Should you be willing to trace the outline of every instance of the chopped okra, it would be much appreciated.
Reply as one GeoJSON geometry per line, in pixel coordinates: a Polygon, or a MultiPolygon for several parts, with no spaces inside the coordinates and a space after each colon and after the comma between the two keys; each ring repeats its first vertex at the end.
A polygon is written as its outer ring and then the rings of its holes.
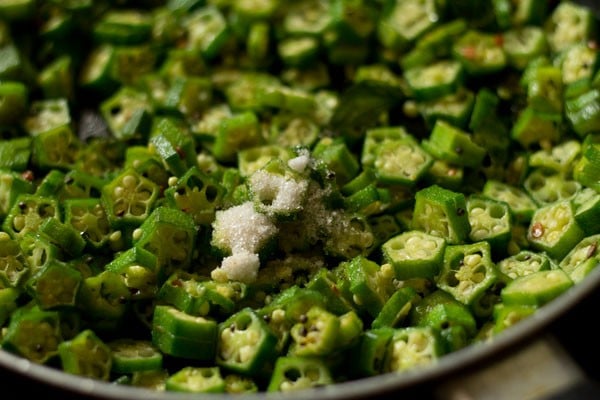
{"type": "Polygon", "coordinates": [[[0,3],[0,349],[44,366],[91,379],[157,391],[207,393],[291,392],[431,367],[448,354],[495,338],[584,281],[600,264],[600,21],[592,10],[571,1],[303,0],[215,0],[91,1],[21,0],[0,3]]]}

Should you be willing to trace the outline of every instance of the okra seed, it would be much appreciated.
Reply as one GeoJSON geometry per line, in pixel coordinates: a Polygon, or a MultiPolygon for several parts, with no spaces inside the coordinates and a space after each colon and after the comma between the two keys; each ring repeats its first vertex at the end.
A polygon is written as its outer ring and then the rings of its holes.
{"type": "Polygon", "coordinates": [[[142,237],[143,233],[143,231],[141,228],[137,228],[133,231],[132,236],[133,240],[137,241],[138,240],[142,237]]]}

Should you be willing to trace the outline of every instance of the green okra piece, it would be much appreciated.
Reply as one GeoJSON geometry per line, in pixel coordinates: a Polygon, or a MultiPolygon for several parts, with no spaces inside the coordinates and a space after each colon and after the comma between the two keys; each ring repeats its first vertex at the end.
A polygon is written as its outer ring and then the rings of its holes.
{"type": "Polygon", "coordinates": [[[267,323],[252,309],[247,307],[240,310],[219,324],[216,360],[217,365],[224,369],[246,376],[262,377],[271,367],[278,353],[276,349],[277,343],[277,337],[271,330],[267,323]]]}
{"type": "Polygon", "coordinates": [[[163,354],[149,340],[126,338],[119,338],[110,341],[106,344],[110,347],[112,357],[111,372],[127,374],[142,371],[154,371],[162,369],[163,363],[163,354]]]}
{"type": "Polygon", "coordinates": [[[312,36],[291,36],[282,39],[277,45],[277,54],[286,66],[295,67],[304,67],[315,61],[320,51],[320,43],[318,39],[312,36]]]}
{"type": "Polygon", "coordinates": [[[212,361],[215,359],[218,343],[218,323],[213,319],[190,315],[167,305],[157,305],[154,310],[151,330],[152,342],[162,353],[181,358],[205,361],[212,361]]]}
{"type": "Polygon", "coordinates": [[[238,167],[242,176],[248,177],[271,162],[277,159],[287,163],[290,159],[294,158],[294,151],[288,147],[275,144],[264,144],[258,146],[249,148],[242,150],[238,153],[238,167]]]}
{"type": "Polygon", "coordinates": [[[567,99],[564,106],[566,118],[572,128],[579,137],[584,138],[587,134],[595,132],[600,125],[600,118],[598,118],[597,113],[600,108],[600,91],[597,89],[589,89],[578,95],[567,99]]]}
{"type": "Polygon", "coordinates": [[[461,63],[457,61],[448,59],[443,59],[427,65],[414,67],[404,71],[404,78],[405,78],[412,97],[418,101],[426,101],[430,100],[454,93],[462,86],[464,76],[463,67],[461,63]]]}
{"type": "Polygon", "coordinates": [[[432,185],[416,192],[411,224],[413,229],[422,231],[428,234],[440,237],[446,240],[450,244],[458,244],[463,242],[467,239],[470,232],[470,226],[468,218],[466,199],[463,193],[445,189],[437,185],[432,185]]]}
{"type": "Polygon", "coordinates": [[[600,193],[589,187],[584,187],[571,199],[575,208],[575,219],[577,223],[582,229],[586,235],[590,235],[600,233],[600,229],[594,221],[598,221],[600,217],[600,193]]]}
{"type": "Polygon", "coordinates": [[[154,390],[161,391],[166,390],[166,382],[169,377],[169,372],[164,368],[160,368],[162,369],[143,371],[135,371],[131,374],[130,385],[137,387],[146,388],[150,390],[154,390]]]}
{"type": "Polygon", "coordinates": [[[571,139],[573,140],[566,140],[549,149],[541,149],[532,153],[529,158],[529,166],[533,168],[541,168],[566,174],[572,171],[575,163],[581,154],[581,143],[577,140],[571,139]]]}
{"type": "MultiPolygon", "coordinates": [[[[461,86],[454,92],[426,101],[418,102],[417,106],[418,110],[428,128],[435,127],[437,120],[443,120],[459,128],[465,129],[468,125],[469,119],[472,113],[475,101],[475,96],[472,91],[461,86]]],[[[481,143],[481,141],[477,141],[474,135],[474,139],[476,143],[481,143]]]]}
{"type": "Polygon", "coordinates": [[[563,112],[564,105],[563,92],[563,81],[561,72],[558,67],[550,66],[541,66],[536,68],[527,87],[527,102],[536,112],[554,114],[563,112]]]}
{"type": "Polygon", "coordinates": [[[385,372],[400,372],[412,369],[425,367],[436,363],[439,358],[443,353],[443,345],[438,333],[432,327],[416,327],[399,328],[395,329],[389,345],[383,370],[385,372]]]}
{"type": "Polygon", "coordinates": [[[68,126],[72,123],[71,113],[71,109],[66,98],[58,98],[54,99],[44,99],[32,101],[29,106],[28,113],[24,118],[22,122],[23,128],[29,135],[34,137],[44,132],[54,130],[61,127],[68,126]]]}
{"type": "Polygon", "coordinates": [[[198,393],[224,393],[226,384],[218,367],[199,367],[187,366],[177,371],[168,377],[165,382],[165,389],[168,391],[198,393]]]}
{"type": "Polygon", "coordinates": [[[496,34],[476,29],[470,29],[460,36],[452,46],[452,54],[455,59],[461,62],[467,73],[474,76],[491,74],[502,70],[506,67],[508,62],[506,54],[502,45],[502,41],[496,34]]]}
{"type": "Polygon", "coordinates": [[[56,197],[48,197],[25,193],[18,196],[3,222],[2,229],[14,238],[20,238],[29,232],[36,232],[43,221],[49,218],[60,220],[61,216],[61,211],[56,197]]]}
{"type": "Polygon", "coordinates": [[[0,232],[0,280],[4,286],[18,288],[31,272],[24,252],[21,247],[21,243],[17,240],[12,238],[5,232],[0,232]]]}
{"type": "Polygon", "coordinates": [[[114,255],[114,259],[106,264],[105,270],[122,275],[125,285],[129,288],[132,299],[144,299],[153,298],[159,289],[159,281],[163,278],[159,269],[157,257],[151,252],[139,246],[134,246],[114,255]]]}
{"type": "Polygon", "coordinates": [[[513,305],[499,304],[493,309],[493,333],[496,334],[501,332],[511,327],[530,316],[536,311],[538,307],[534,305],[523,305],[517,304],[513,305]]]}
{"type": "Polygon", "coordinates": [[[33,137],[31,144],[31,163],[35,166],[43,170],[49,170],[55,168],[65,170],[74,168],[78,153],[83,146],[82,142],[75,134],[69,125],[64,125],[53,129],[42,132],[33,137]]]}
{"type": "Polygon", "coordinates": [[[563,122],[563,118],[561,113],[541,113],[531,106],[526,106],[519,114],[511,129],[510,135],[512,139],[519,143],[525,148],[530,148],[542,142],[554,144],[558,143],[562,137],[562,131],[560,127],[563,122]]]}
{"type": "Polygon", "coordinates": [[[110,374],[112,362],[110,347],[91,330],[86,329],[79,333],[72,339],[64,341],[58,345],[58,350],[62,368],[65,372],[99,380],[108,381],[110,374]]]}
{"type": "Polygon", "coordinates": [[[507,64],[521,70],[525,68],[529,62],[548,53],[548,45],[542,26],[521,26],[515,27],[506,31],[502,34],[502,48],[506,54],[507,64]]]}
{"type": "Polygon", "coordinates": [[[580,159],[576,163],[574,167],[573,174],[574,179],[581,184],[597,191],[600,189],[600,183],[597,178],[598,174],[600,171],[600,136],[592,133],[587,135],[582,144],[581,155],[580,159]]]}
{"type": "Polygon", "coordinates": [[[179,119],[164,117],[158,119],[150,135],[149,144],[151,150],[156,152],[164,163],[167,165],[169,171],[176,176],[181,176],[191,167],[195,165],[196,161],[196,156],[195,143],[192,135],[179,124],[179,119]]]}
{"type": "Polygon", "coordinates": [[[400,51],[407,49],[428,31],[432,30],[438,23],[440,16],[435,2],[427,0],[421,1],[417,4],[405,0],[400,2],[389,3],[387,7],[382,11],[382,15],[377,24],[377,36],[382,45],[388,48],[400,51]],[[419,7],[415,11],[414,7],[419,7]]]}
{"type": "Polygon", "coordinates": [[[531,171],[524,180],[523,185],[525,189],[536,202],[541,206],[549,205],[561,200],[571,200],[577,192],[583,187],[579,182],[573,179],[568,175],[541,168],[536,168],[531,171]]]}
{"type": "Polygon", "coordinates": [[[24,194],[32,194],[36,189],[35,183],[25,178],[27,176],[15,171],[0,169],[0,220],[3,220],[7,215],[19,195],[24,194]]]}
{"type": "Polygon", "coordinates": [[[131,167],[125,169],[102,188],[101,199],[112,227],[116,228],[137,227],[150,216],[154,207],[156,200],[159,195],[159,189],[158,185],[149,179],[143,176],[131,167]]]}
{"type": "Polygon", "coordinates": [[[143,43],[149,39],[152,33],[152,27],[153,21],[150,13],[140,10],[129,9],[131,10],[109,10],[97,21],[92,29],[92,33],[95,40],[100,43],[109,43],[117,45],[127,45],[143,43]]]}
{"type": "Polygon", "coordinates": [[[600,260],[600,234],[593,234],[585,237],[579,242],[559,261],[558,266],[569,275],[572,280],[576,283],[580,282],[583,278],[597,266],[600,260]]]}
{"type": "Polygon", "coordinates": [[[505,202],[509,205],[512,214],[516,222],[526,222],[530,220],[538,206],[536,202],[531,197],[524,188],[494,179],[491,179],[486,181],[482,189],[482,195],[492,199],[505,202]]]}
{"type": "Polygon", "coordinates": [[[58,348],[63,339],[61,332],[61,323],[58,311],[46,311],[30,304],[21,307],[14,311],[11,315],[7,329],[2,339],[2,348],[8,351],[19,355],[37,364],[44,364],[57,356],[59,352],[58,348]]]}
{"type": "Polygon", "coordinates": [[[433,162],[433,157],[421,147],[419,143],[411,137],[398,140],[388,140],[378,146],[373,166],[374,171],[378,181],[384,184],[398,184],[412,186],[416,185],[428,170],[433,162]]]}
{"type": "Polygon", "coordinates": [[[290,328],[290,335],[292,340],[289,350],[289,355],[304,356],[325,356],[334,352],[339,344],[340,319],[335,315],[318,306],[313,306],[290,328]]]}
{"type": "Polygon", "coordinates": [[[209,60],[218,55],[221,49],[227,41],[231,33],[225,16],[218,7],[211,5],[207,5],[194,10],[182,18],[182,24],[187,36],[185,43],[185,48],[194,50],[199,52],[205,59],[209,60]]]}
{"type": "Polygon", "coordinates": [[[98,325],[99,321],[118,322],[124,317],[129,308],[129,301],[131,297],[129,287],[126,285],[123,277],[117,273],[109,270],[105,270],[96,275],[84,278],[77,294],[77,306],[79,307],[81,314],[85,315],[92,323],[98,325]]]}
{"type": "Polygon", "coordinates": [[[371,329],[377,329],[385,327],[394,328],[400,327],[410,314],[412,308],[420,299],[416,291],[411,287],[407,286],[399,289],[393,293],[383,306],[379,314],[375,317],[371,323],[371,329]]]}
{"type": "Polygon", "coordinates": [[[536,252],[524,249],[515,254],[502,259],[496,263],[499,272],[507,276],[511,279],[515,279],[521,276],[527,275],[531,273],[543,270],[547,270],[555,268],[555,262],[546,254],[542,252],[536,252]]]}
{"type": "Polygon", "coordinates": [[[324,305],[327,310],[337,315],[343,314],[353,310],[354,308],[352,301],[347,298],[340,290],[335,274],[330,270],[326,268],[320,268],[311,278],[306,284],[307,289],[317,291],[323,295],[325,299],[324,305]]]}
{"type": "Polygon", "coordinates": [[[7,326],[7,322],[9,321],[12,314],[19,306],[19,304],[21,293],[20,289],[9,287],[4,288],[0,289],[0,326],[5,327],[7,326]]]}
{"type": "Polygon", "coordinates": [[[212,153],[218,161],[225,162],[230,162],[235,160],[238,151],[259,145],[263,142],[263,138],[261,137],[257,115],[250,111],[236,114],[222,121],[219,125],[218,131],[212,149],[212,153]]]}
{"type": "Polygon", "coordinates": [[[394,274],[392,267],[385,264],[381,266],[375,262],[363,256],[357,256],[344,265],[345,271],[348,277],[349,283],[349,289],[352,294],[352,299],[358,309],[373,317],[377,316],[388,299],[392,292],[392,281],[394,274]]]}
{"type": "Polygon", "coordinates": [[[73,102],[74,99],[75,85],[73,58],[67,54],[63,56],[60,56],[43,68],[38,77],[38,82],[41,88],[45,98],[63,98],[73,102]]]}
{"type": "Polygon", "coordinates": [[[470,195],[467,199],[467,210],[471,229],[468,237],[474,242],[485,240],[489,242],[493,252],[498,253],[504,253],[512,234],[512,215],[508,204],[504,202],[492,199],[479,195],[470,195]]]}
{"type": "Polygon", "coordinates": [[[556,53],[566,49],[580,41],[586,42],[593,34],[596,24],[594,16],[590,9],[581,5],[572,2],[560,3],[552,12],[549,16],[544,26],[551,50],[556,53]],[[564,32],[570,32],[571,35],[565,37],[564,32]],[[578,21],[575,25],[572,21],[578,21]]]}
{"type": "Polygon", "coordinates": [[[451,245],[446,247],[442,267],[439,274],[435,279],[438,287],[443,290],[448,292],[457,300],[466,305],[470,305],[497,281],[498,277],[497,268],[492,260],[490,244],[484,241],[469,244],[461,245],[451,245]]]}
{"type": "Polygon", "coordinates": [[[153,112],[150,101],[146,93],[131,86],[123,85],[109,97],[102,101],[99,107],[100,112],[107,124],[110,131],[114,137],[120,140],[135,142],[144,140],[149,134],[151,127],[153,112]]]}
{"type": "MultiPolygon", "coordinates": [[[[140,85],[143,76],[154,71],[155,67],[158,63],[158,56],[154,48],[148,43],[144,43],[139,45],[129,45],[115,46],[114,58],[111,61],[109,73],[114,80],[121,85],[121,89],[125,87],[131,89],[140,85]]],[[[144,99],[149,103],[149,99],[144,99]]]]}
{"type": "Polygon", "coordinates": [[[82,90],[87,91],[93,94],[109,95],[119,88],[119,84],[112,75],[112,66],[115,59],[116,49],[114,45],[104,43],[93,47],[83,60],[80,72],[77,78],[77,84],[82,90]]]}
{"type": "MultiPolygon", "coordinates": [[[[16,81],[6,81],[1,83],[0,84],[0,98],[2,99],[2,103],[0,106],[0,125],[9,125],[18,123],[27,114],[29,107],[29,89],[24,83],[16,81]]],[[[6,158],[2,157],[3,161],[6,158]]]]}
{"type": "Polygon", "coordinates": [[[360,157],[360,163],[363,169],[368,168],[372,168],[373,164],[374,164],[379,147],[388,141],[401,140],[411,137],[411,134],[402,126],[388,126],[384,127],[375,127],[366,130],[360,157]]]}
{"type": "Polygon", "coordinates": [[[82,254],[85,248],[86,244],[85,240],[80,233],[71,225],[67,223],[64,223],[54,218],[47,218],[38,226],[38,232],[43,235],[52,243],[61,249],[63,253],[71,257],[76,257],[82,254]]]}
{"type": "Polygon", "coordinates": [[[551,301],[562,294],[574,285],[568,274],[561,269],[553,269],[534,272],[525,276],[519,277],[509,282],[505,288],[501,291],[501,297],[504,304],[509,305],[518,305],[541,306],[551,301]]]}
{"type": "Polygon", "coordinates": [[[382,327],[377,329],[373,328],[364,330],[360,337],[359,342],[352,348],[350,356],[351,362],[350,373],[354,376],[358,376],[362,377],[369,376],[374,376],[382,373],[384,369],[386,357],[391,340],[394,333],[394,328],[390,327],[382,327]]]}
{"type": "Polygon", "coordinates": [[[429,137],[421,142],[424,149],[436,158],[458,165],[468,167],[476,167],[480,166],[486,154],[486,150],[482,147],[473,141],[472,135],[442,120],[437,120],[429,137]]]}
{"type": "Polygon", "coordinates": [[[91,198],[69,199],[63,200],[64,215],[65,223],[70,225],[85,241],[87,248],[93,250],[100,250],[105,248],[111,240],[110,237],[113,233],[106,211],[103,207],[100,198],[91,198]]]}
{"type": "Polygon", "coordinates": [[[320,387],[333,383],[333,378],[329,368],[322,358],[293,356],[282,356],[277,358],[273,371],[266,390],[268,392],[294,392],[299,390],[320,387]]]}
{"type": "Polygon", "coordinates": [[[532,247],[540,251],[544,251],[551,257],[557,260],[562,259],[584,236],[584,232],[578,225],[574,217],[574,209],[571,200],[562,200],[542,207],[537,210],[533,216],[528,228],[527,237],[532,247]]]}
{"type": "Polygon", "coordinates": [[[77,298],[83,279],[82,274],[77,270],[66,263],[56,260],[52,260],[41,269],[35,272],[25,283],[25,289],[41,309],[46,310],[61,308],[75,307],[77,303],[77,298]]]}
{"type": "Polygon", "coordinates": [[[385,261],[393,266],[395,278],[403,280],[414,278],[422,278],[431,279],[436,276],[441,268],[446,242],[444,239],[418,230],[412,230],[401,233],[387,240],[382,246],[382,252],[385,261]]]}
{"type": "Polygon", "coordinates": [[[134,233],[133,241],[136,246],[146,249],[156,255],[158,263],[158,267],[161,272],[168,275],[176,269],[185,269],[189,267],[192,257],[193,250],[196,242],[196,236],[197,232],[191,215],[181,210],[164,206],[160,206],[155,208],[134,233]]]}

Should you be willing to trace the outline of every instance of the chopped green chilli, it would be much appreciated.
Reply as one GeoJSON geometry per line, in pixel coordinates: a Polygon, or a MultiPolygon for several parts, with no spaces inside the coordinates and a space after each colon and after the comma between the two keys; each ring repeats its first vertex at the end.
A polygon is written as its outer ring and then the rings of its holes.
{"type": "Polygon", "coordinates": [[[583,281],[600,265],[600,29],[598,11],[569,0],[118,0],[12,0],[0,4],[0,349],[43,366],[106,383],[162,392],[242,394],[308,390],[376,376],[429,368],[450,353],[489,342],[583,281]]]}

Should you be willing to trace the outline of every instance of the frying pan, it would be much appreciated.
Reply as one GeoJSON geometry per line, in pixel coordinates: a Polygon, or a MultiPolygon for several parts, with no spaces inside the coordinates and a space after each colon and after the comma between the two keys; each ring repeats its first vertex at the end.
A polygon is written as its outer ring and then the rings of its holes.
{"type": "MultiPolygon", "coordinates": [[[[0,376],[17,379],[27,385],[38,386],[48,393],[62,393],[61,399],[79,398],[109,400],[199,400],[203,399],[220,400],[232,399],[257,400],[296,400],[332,399],[341,400],[390,398],[398,396],[412,399],[423,385],[431,389],[436,399],[462,400],[471,399],[511,399],[549,399],[578,387],[587,387],[586,398],[600,398],[600,389],[582,370],[556,337],[548,333],[550,326],[590,299],[600,299],[600,296],[593,297],[596,293],[600,294],[600,268],[596,268],[581,282],[516,325],[494,337],[492,341],[473,345],[444,356],[434,365],[401,373],[390,373],[315,389],[304,390],[293,393],[253,394],[239,395],[162,392],[99,381],[68,374],[50,367],[34,363],[0,349],[0,376]]],[[[579,0],[578,3],[588,6],[600,17],[600,2],[596,0],[579,0]]]]}

